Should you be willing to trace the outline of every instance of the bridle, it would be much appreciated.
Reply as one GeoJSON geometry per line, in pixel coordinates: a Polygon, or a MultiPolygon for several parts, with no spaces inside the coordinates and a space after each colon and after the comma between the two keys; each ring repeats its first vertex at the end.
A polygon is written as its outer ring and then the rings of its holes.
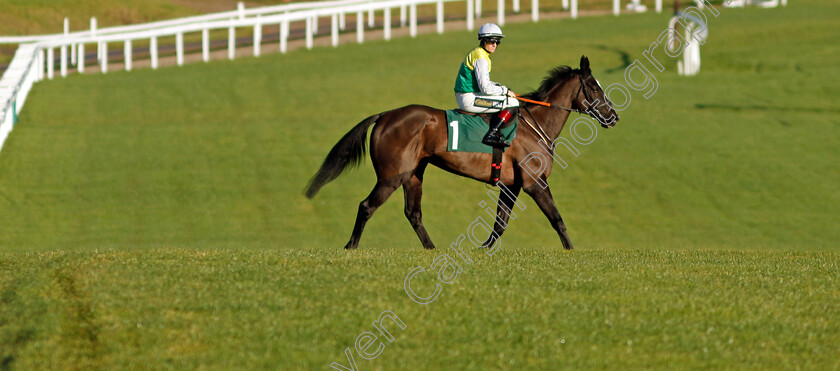
{"type": "MultiPolygon", "coordinates": [[[[527,105],[524,105],[523,107],[535,124],[531,124],[524,116],[520,115],[529,127],[537,133],[549,148],[552,154],[553,154],[555,147],[554,143],[548,138],[548,136],[539,124],[527,105]]],[[[582,74],[578,74],[580,85],[572,101],[575,102],[582,92],[583,92],[586,102],[592,102],[589,89],[584,89],[584,83],[582,74]]],[[[579,108],[576,109],[550,104],[545,107],[551,107],[561,109],[570,112],[575,112],[581,114],[587,113],[586,111],[579,108]]]]}
{"type": "MultiPolygon", "coordinates": [[[[579,96],[582,91],[587,102],[591,102],[591,98],[589,90],[584,88],[585,83],[584,83],[582,74],[578,74],[579,82],[580,82],[579,87],[572,101],[574,102],[579,96]]],[[[561,106],[544,102],[524,100],[527,102],[536,103],[543,106],[556,108],[571,112],[575,112],[583,115],[586,111],[582,109],[578,108],[574,109],[561,106]]]]}

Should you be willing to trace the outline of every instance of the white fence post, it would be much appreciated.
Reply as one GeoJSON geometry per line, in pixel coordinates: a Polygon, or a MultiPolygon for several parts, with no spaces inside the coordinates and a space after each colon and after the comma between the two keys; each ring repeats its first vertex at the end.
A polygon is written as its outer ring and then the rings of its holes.
{"type": "MultiPolygon", "coordinates": [[[[90,27],[91,37],[95,37],[97,33],[97,21],[96,17],[91,17],[90,22],[90,27]]],[[[96,53],[97,51],[96,58],[98,62],[101,57],[100,48],[100,47],[99,43],[97,41],[96,48],[96,53]]]]}
{"type": "Polygon", "coordinates": [[[498,0],[497,9],[498,25],[500,26],[504,26],[505,22],[505,0],[498,0]]]}
{"type": "MultiPolygon", "coordinates": [[[[69,45],[70,49],[70,63],[73,65],[77,64],[76,59],[76,46],[75,44],[71,44],[69,45]]],[[[64,26],[64,32],[66,38],[69,34],[69,18],[65,17],[64,26]]]]}
{"type": "Polygon", "coordinates": [[[283,20],[280,24],[280,52],[285,54],[287,50],[287,42],[289,31],[289,20],[283,20]]]}
{"type": "Polygon", "coordinates": [[[254,26],[253,43],[253,53],[255,57],[259,57],[261,54],[262,32],[262,25],[259,21],[260,15],[257,16],[258,20],[254,26]]]}
{"type": "Polygon", "coordinates": [[[441,0],[437,0],[436,7],[436,23],[437,33],[441,35],[444,31],[444,12],[443,1],[441,0]]]}
{"type": "Polygon", "coordinates": [[[390,40],[391,38],[391,8],[388,8],[384,9],[384,23],[383,25],[384,29],[383,31],[385,40],[390,40]]]}
{"type": "Polygon", "coordinates": [[[368,26],[369,28],[373,28],[375,25],[374,8],[373,10],[372,2],[369,10],[368,11],[368,26]]]}
{"type": "Polygon", "coordinates": [[[578,8],[577,0],[571,0],[570,10],[572,19],[576,19],[577,18],[578,8]]]}
{"type": "Polygon", "coordinates": [[[474,0],[465,0],[466,2],[466,22],[467,30],[473,31],[474,27],[474,0]]]}
{"type": "Polygon", "coordinates": [[[60,48],[60,73],[62,77],[66,77],[67,75],[67,46],[63,44],[60,48]]]}
{"type": "Polygon", "coordinates": [[[96,36],[97,26],[97,22],[96,17],[91,17],[90,20],[90,28],[91,36],[96,36]]]}
{"type": "Polygon", "coordinates": [[[356,24],[357,32],[356,30],[357,36],[357,43],[361,44],[364,40],[364,16],[362,11],[358,11],[356,15],[356,24]]]}
{"type": "Polygon", "coordinates": [[[124,62],[125,70],[127,71],[131,71],[132,69],[132,40],[128,39],[124,41],[124,62]]]}
{"type": "Polygon", "coordinates": [[[43,49],[39,49],[38,54],[38,61],[36,65],[38,69],[38,73],[37,80],[40,81],[44,80],[46,76],[45,75],[45,52],[43,49]]]}
{"type": "Polygon", "coordinates": [[[305,32],[306,36],[305,38],[306,46],[307,49],[312,49],[313,45],[313,21],[312,17],[307,17],[306,20],[306,28],[305,32]]]}
{"type": "Polygon", "coordinates": [[[235,34],[235,30],[234,26],[230,25],[228,31],[228,59],[232,61],[235,57],[235,51],[236,43],[235,34]]]}
{"type": "Polygon", "coordinates": [[[100,42],[102,54],[100,62],[100,65],[101,73],[105,74],[108,70],[108,46],[107,42],[100,42]]]}
{"type": "Polygon", "coordinates": [[[331,15],[331,43],[333,47],[337,47],[339,44],[339,29],[338,14],[336,13],[331,15]]]}
{"type": "Polygon", "coordinates": [[[655,3],[655,10],[657,13],[661,13],[662,11],[662,0],[656,0],[655,3]]]}
{"type": "Polygon", "coordinates": [[[342,31],[346,30],[346,13],[342,10],[339,15],[339,26],[342,31]]]}
{"type": "Polygon", "coordinates": [[[43,48],[39,48],[38,51],[37,56],[37,60],[35,66],[38,72],[39,79],[37,80],[43,80],[45,73],[46,68],[45,67],[45,51],[43,48]]]}
{"type": "Polygon", "coordinates": [[[70,61],[71,65],[77,65],[77,51],[76,44],[71,44],[70,47],[70,61]]]}
{"type": "Polygon", "coordinates": [[[538,22],[539,18],[539,0],[532,0],[531,5],[531,16],[532,22],[538,22]]]}
{"type": "Polygon", "coordinates": [[[413,38],[417,36],[417,7],[416,3],[412,2],[410,5],[410,36],[413,38]]]}
{"type": "Polygon", "coordinates": [[[518,0],[513,0],[512,9],[513,12],[515,13],[519,13],[520,11],[520,1],[518,0]]]}
{"type": "Polygon", "coordinates": [[[53,79],[54,75],[54,49],[51,47],[47,49],[47,78],[51,80],[53,79]]]}
{"type": "Polygon", "coordinates": [[[38,80],[40,81],[44,79],[45,67],[45,52],[43,49],[39,49],[38,51],[36,67],[38,72],[38,80]]]}
{"type": "Polygon", "coordinates": [[[176,35],[176,62],[178,66],[182,66],[184,62],[184,50],[183,33],[179,31],[176,35]]]}
{"type": "Polygon", "coordinates": [[[570,5],[569,4],[569,0],[562,0],[562,7],[564,10],[569,9],[570,5]]]}
{"type": "Polygon", "coordinates": [[[477,18],[481,18],[482,14],[482,0],[475,0],[474,8],[475,12],[475,17],[477,18]]]}
{"type": "Polygon", "coordinates": [[[84,45],[85,44],[82,43],[78,44],[78,54],[77,67],[78,73],[84,73],[85,63],[85,58],[84,45]]]}
{"type": "MultiPolygon", "coordinates": [[[[61,59],[60,64],[61,74],[62,78],[67,76],[67,64],[68,60],[67,49],[67,45],[62,45],[60,51],[60,55],[61,59]]],[[[63,24],[64,33],[65,37],[69,34],[69,19],[65,16],[63,24]]]]}
{"type": "Polygon", "coordinates": [[[620,0],[613,0],[613,15],[618,16],[620,13],[620,0]]]}
{"type": "Polygon", "coordinates": [[[150,40],[150,46],[151,68],[153,69],[157,69],[158,67],[158,47],[157,36],[152,36],[150,40]]]}
{"type": "Polygon", "coordinates": [[[209,29],[205,28],[203,29],[202,30],[202,59],[205,63],[209,61],[209,29]]]}
{"type": "Polygon", "coordinates": [[[407,5],[403,4],[400,7],[400,26],[404,28],[407,24],[407,5]]]}

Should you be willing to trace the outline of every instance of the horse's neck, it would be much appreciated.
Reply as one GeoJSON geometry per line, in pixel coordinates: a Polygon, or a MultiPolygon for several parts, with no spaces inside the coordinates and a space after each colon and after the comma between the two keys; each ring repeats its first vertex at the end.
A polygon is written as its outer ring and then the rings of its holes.
{"type": "Polygon", "coordinates": [[[555,91],[547,100],[553,107],[546,107],[541,110],[543,118],[540,120],[548,137],[552,142],[558,138],[570,114],[569,111],[556,108],[557,107],[571,108],[575,92],[578,87],[578,79],[570,78],[559,87],[555,91]]]}

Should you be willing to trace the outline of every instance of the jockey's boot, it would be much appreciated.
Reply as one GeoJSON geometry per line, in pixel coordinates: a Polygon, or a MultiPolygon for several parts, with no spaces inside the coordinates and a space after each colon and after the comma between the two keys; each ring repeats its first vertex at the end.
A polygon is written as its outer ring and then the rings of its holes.
{"type": "Polygon", "coordinates": [[[494,147],[506,147],[511,145],[505,141],[501,134],[500,129],[502,125],[503,125],[513,116],[510,110],[502,110],[496,115],[492,116],[489,126],[488,132],[482,140],[482,143],[494,147]]]}

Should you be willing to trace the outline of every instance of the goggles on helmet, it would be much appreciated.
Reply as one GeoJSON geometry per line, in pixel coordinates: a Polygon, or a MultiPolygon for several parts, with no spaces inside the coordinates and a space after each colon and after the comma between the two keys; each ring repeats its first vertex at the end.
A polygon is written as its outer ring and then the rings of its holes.
{"type": "Polygon", "coordinates": [[[486,37],[488,38],[483,38],[483,40],[485,43],[492,44],[497,44],[495,45],[501,44],[501,38],[495,37],[486,37]]]}

